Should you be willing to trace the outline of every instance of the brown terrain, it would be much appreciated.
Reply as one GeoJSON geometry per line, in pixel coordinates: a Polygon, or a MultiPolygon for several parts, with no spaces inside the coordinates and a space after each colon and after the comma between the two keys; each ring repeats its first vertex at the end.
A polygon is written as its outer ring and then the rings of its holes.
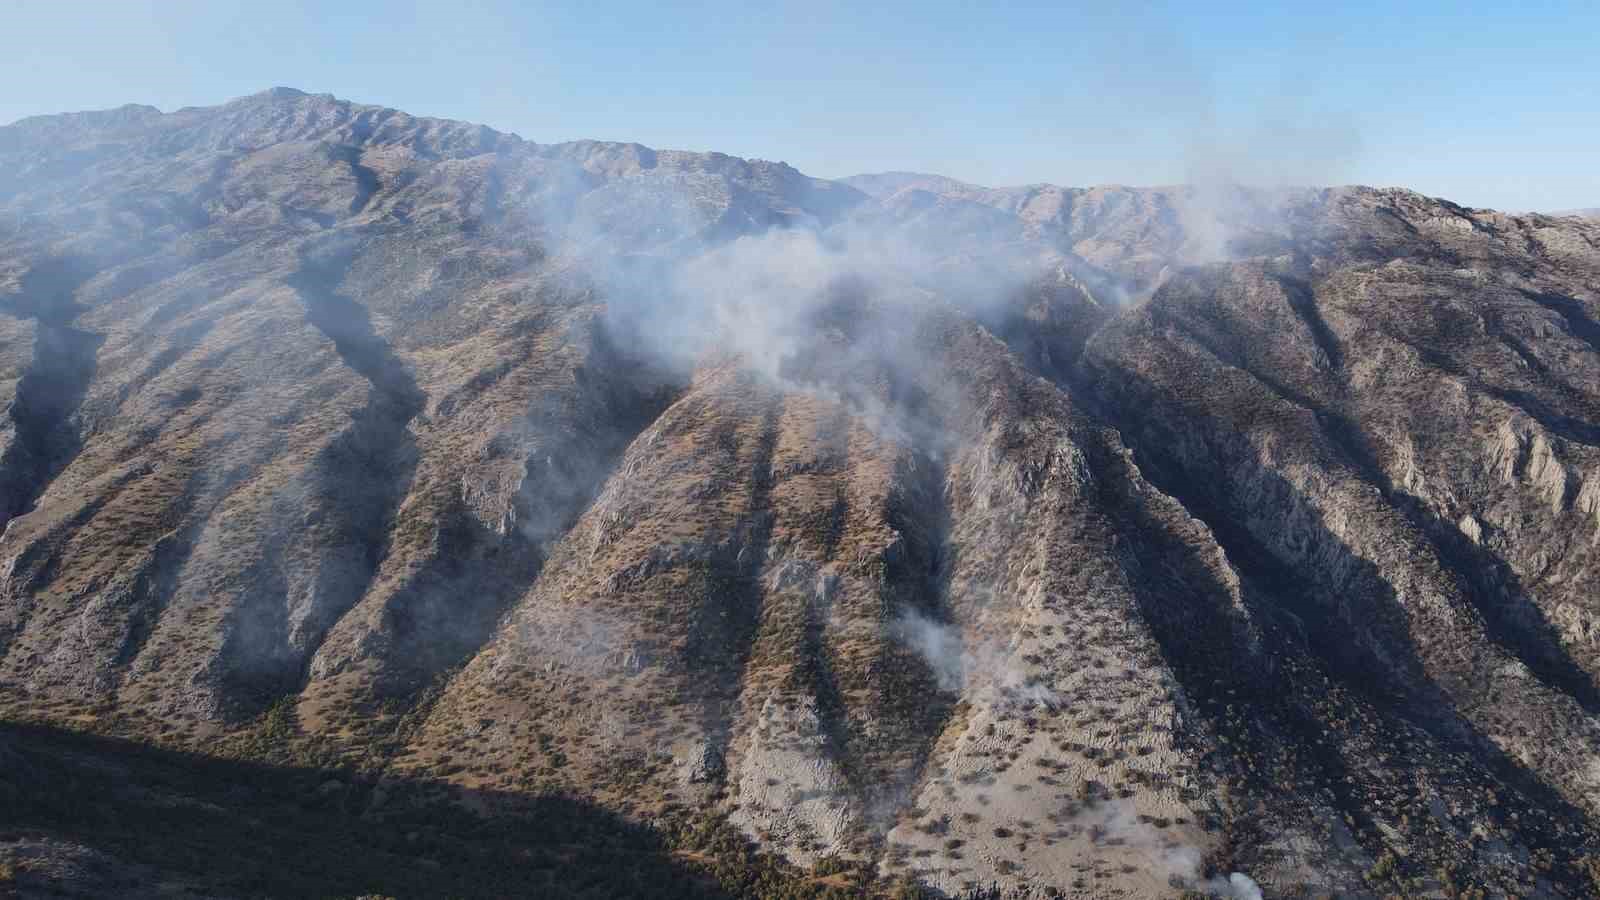
{"type": "Polygon", "coordinates": [[[165,113],[146,107],[28,119],[0,130],[0,893],[100,896],[451,896],[1588,897],[1600,886],[1600,220],[1476,211],[1400,189],[983,188],[906,172],[823,182],[776,163],[595,142],[556,145],[280,88],[221,106],[165,113]]]}

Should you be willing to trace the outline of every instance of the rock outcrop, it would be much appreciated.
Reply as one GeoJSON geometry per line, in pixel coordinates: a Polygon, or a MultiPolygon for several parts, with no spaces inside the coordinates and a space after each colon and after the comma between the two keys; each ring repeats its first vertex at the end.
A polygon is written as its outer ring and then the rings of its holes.
{"type": "MultiPolygon", "coordinates": [[[[0,715],[174,748],[271,761],[284,752],[376,780],[359,815],[382,820],[390,787],[429,782],[491,820],[530,798],[572,796],[631,823],[721,822],[776,855],[867,891],[907,882],[951,896],[991,887],[1012,896],[1318,895],[1585,896],[1600,884],[1600,222],[1466,209],[1402,190],[989,189],[907,172],[823,182],[776,163],[595,142],[543,145],[485,128],[279,89],[221,106],[166,114],[144,107],[25,120],[0,131],[0,715]]],[[[5,858],[55,858],[36,872],[102,869],[109,855],[38,834],[5,858]]],[[[165,881],[209,891],[203,876],[156,867],[165,881]]],[[[352,793],[322,776],[318,804],[352,793]]]]}

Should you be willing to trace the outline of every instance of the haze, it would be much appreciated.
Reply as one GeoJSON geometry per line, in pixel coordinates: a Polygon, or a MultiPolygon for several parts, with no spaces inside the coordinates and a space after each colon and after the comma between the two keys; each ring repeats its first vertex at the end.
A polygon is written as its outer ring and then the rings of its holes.
{"type": "Polygon", "coordinates": [[[1600,171],[1592,166],[1592,148],[1600,138],[1593,35],[1600,32],[1600,13],[1592,4],[1558,3],[1461,13],[1451,3],[1402,12],[1378,3],[1258,10],[1239,3],[1204,13],[1167,3],[1124,14],[1049,5],[986,11],[951,3],[854,7],[844,4],[522,4],[491,2],[346,3],[335,13],[313,3],[84,3],[11,0],[4,15],[9,41],[0,74],[13,89],[0,98],[0,120],[141,101],[167,109],[220,102],[278,84],[488,124],[542,142],[595,137],[782,160],[821,178],[906,168],[987,184],[1162,184],[1222,177],[1246,181],[1401,185],[1471,205],[1517,210],[1582,208],[1600,203],[1600,171]]]}

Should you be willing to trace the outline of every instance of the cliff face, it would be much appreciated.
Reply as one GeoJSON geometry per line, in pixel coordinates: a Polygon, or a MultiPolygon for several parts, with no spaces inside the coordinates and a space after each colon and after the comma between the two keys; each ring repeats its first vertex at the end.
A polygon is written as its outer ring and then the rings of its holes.
{"type": "Polygon", "coordinates": [[[1600,223],[1469,210],[1399,190],[989,189],[904,173],[825,183],[778,164],[601,143],[539,145],[486,129],[280,89],[220,107],[164,114],[142,107],[23,121],[0,131],[0,714],[23,720],[249,760],[300,759],[377,779],[350,816],[392,815],[383,787],[428,782],[493,819],[531,797],[572,796],[631,822],[715,817],[803,868],[845,862],[861,884],[910,880],[951,895],[990,884],[1019,895],[1162,896],[1183,888],[1234,896],[1455,891],[1581,897],[1600,868],[1600,584],[1600,223]]]}

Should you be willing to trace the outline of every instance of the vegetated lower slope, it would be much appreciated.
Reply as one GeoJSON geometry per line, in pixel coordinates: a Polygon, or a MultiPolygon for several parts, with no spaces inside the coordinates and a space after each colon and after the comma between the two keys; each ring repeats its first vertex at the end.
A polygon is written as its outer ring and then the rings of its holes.
{"type": "Polygon", "coordinates": [[[122,765],[123,780],[206,810],[274,809],[273,835],[343,833],[323,850],[414,856],[455,893],[693,891],[1165,896],[1170,893],[1581,896],[1600,888],[1600,733],[1594,551],[1600,512],[1600,228],[1579,219],[1499,216],[1396,190],[990,189],[902,173],[823,183],[778,164],[602,143],[539,145],[485,129],[279,89],[220,107],[163,114],[145,107],[36,119],[0,129],[0,516],[0,713],[16,722],[0,752],[65,769],[8,784],[7,844],[32,884],[147,890],[178,884],[224,895],[434,891],[405,864],[292,879],[214,863],[220,835],[188,827],[166,841],[112,826],[170,804],[119,786],[101,818],[71,816],[43,787],[122,765]],[[581,821],[597,836],[583,853],[526,821],[581,821]],[[211,785],[260,780],[268,801],[211,785]],[[171,771],[188,765],[208,774],[178,787],[171,771]]]}
{"type": "MultiPolygon", "coordinates": [[[[0,733],[5,770],[0,776],[0,895],[25,897],[344,896],[737,897],[738,883],[725,884],[671,849],[662,835],[574,798],[528,797],[517,819],[484,820],[453,803],[411,801],[428,785],[292,766],[216,758],[48,728],[7,726],[0,733]]],[[[746,862],[745,872],[762,872],[760,864],[746,862]]]]}

